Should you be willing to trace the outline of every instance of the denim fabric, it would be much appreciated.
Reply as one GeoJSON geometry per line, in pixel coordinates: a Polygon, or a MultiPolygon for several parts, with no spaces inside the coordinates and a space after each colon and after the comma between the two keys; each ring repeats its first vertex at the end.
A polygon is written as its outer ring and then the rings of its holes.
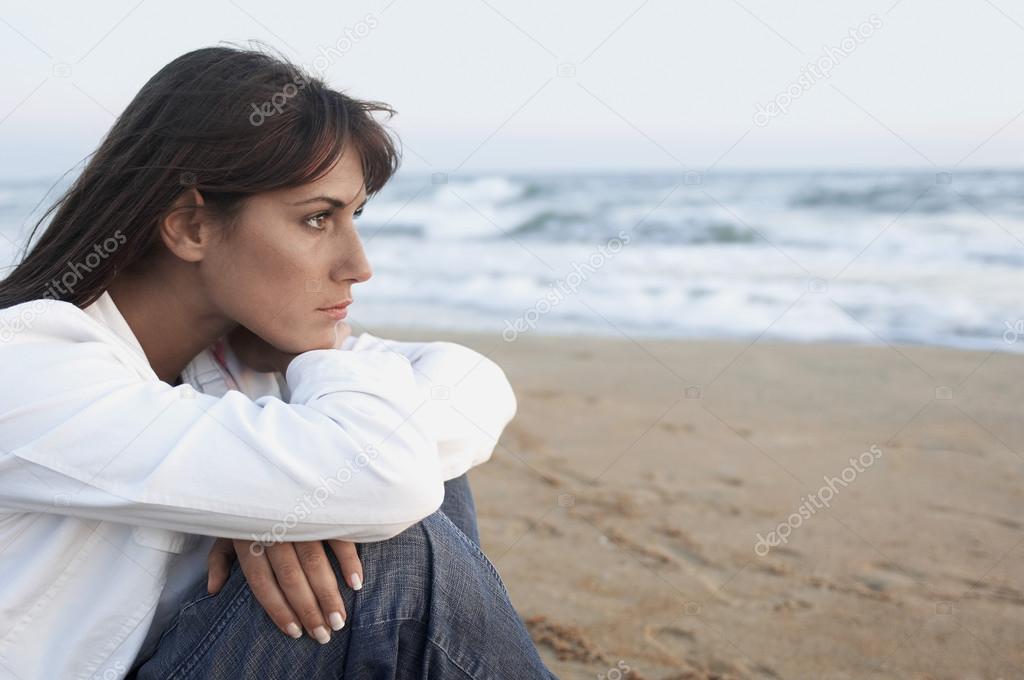
{"type": "Polygon", "coordinates": [[[440,510],[468,537],[479,547],[480,543],[475,504],[467,475],[463,475],[445,482],[445,494],[440,510]]]}
{"type": "Polygon", "coordinates": [[[161,638],[152,658],[137,661],[127,680],[173,679],[177,680],[300,679],[326,678],[350,680],[407,679],[548,679],[557,677],[544,665],[497,572],[479,548],[474,504],[466,475],[445,482],[445,500],[438,511],[393,538],[378,542],[357,544],[366,584],[358,593],[345,585],[332,550],[326,551],[340,583],[347,614],[346,625],[323,646],[306,635],[295,641],[278,630],[251,592],[236,559],[228,580],[219,593],[207,595],[205,574],[161,638]]]}

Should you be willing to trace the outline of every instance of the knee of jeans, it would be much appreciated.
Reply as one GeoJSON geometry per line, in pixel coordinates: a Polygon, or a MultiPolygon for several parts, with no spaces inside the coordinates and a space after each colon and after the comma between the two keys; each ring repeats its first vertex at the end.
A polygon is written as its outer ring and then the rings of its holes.
{"type": "Polygon", "coordinates": [[[473,598],[466,595],[470,592],[477,593],[483,607],[492,596],[507,597],[507,591],[496,570],[477,545],[442,512],[438,510],[394,537],[380,542],[360,544],[359,551],[365,577],[365,585],[358,599],[362,621],[371,623],[404,618],[423,619],[440,600],[451,598],[458,600],[464,613],[473,598]]]}
{"type": "Polygon", "coordinates": [[[469,569],[480,574],[501,592],[504,596],[508,596],[507,590],[496,568],[483,552],[477,542],[468,536],[446,515],[442,512],[436,512],[428,518],[431,522],[429,529],[434,532],[446,549],[458,553],[469,569]]]}

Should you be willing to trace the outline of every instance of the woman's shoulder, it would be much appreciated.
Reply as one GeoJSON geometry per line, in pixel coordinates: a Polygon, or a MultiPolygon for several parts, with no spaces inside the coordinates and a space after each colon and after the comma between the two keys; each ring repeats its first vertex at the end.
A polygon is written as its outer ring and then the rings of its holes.
{"type": "Polygon", "coordinates": [[[84,331],[96,330],[96,322],[79,307],[70,302],[54,298],[45,297],[26,301],[0,309],[0,344],[37,337],[47,336],[56,338],[63,337],[72,338],[84,331]]]}
{"type": "Polygon", "coordinates": [[[131,347],[111,329],[73,303],[51,298],[39,298],[0,309],[0,363],[3,378],[16,384],[22,380],[47,381],[62,385],[67,380],[75,381],[78,376],[94,377],[119,373],[143,376],[147,375],[148,365],[143,357],[136,356],[131,347]]]}
{"type": "Polygon", "coordinates": [[[0,317],[6,318],[11,317],[24,317],[43,314],[55,311],[59,313],[66,313],[83,312],[80,308],[70,302],[56,298],[48,297],[29,300],[0,309],[0,317]]]}

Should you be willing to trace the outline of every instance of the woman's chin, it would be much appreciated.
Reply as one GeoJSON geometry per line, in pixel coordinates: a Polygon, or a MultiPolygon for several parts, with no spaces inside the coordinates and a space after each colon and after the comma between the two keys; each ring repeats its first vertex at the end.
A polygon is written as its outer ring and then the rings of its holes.
{"type": "Polygon", "coordinates": [[[352,333],[352,329],[346,321],[340,319],[334,327],[334,335],[331,346],[334,348],[339,348],[342,344],[352,333]]]}
{"type": "Polygon", "coordinates": [[[334,349],[339,348],[342,343],[351,333],[351,330],[346,322],[342,321],[337,321],[323,334],[322,338],[317,344],[317,349],[334,349]]]}
{"type": "Polygon", "coordinates": [[[304,352],[322,349],[337,349],[352,332],[348,324],[342,320],[329,320],[328,323],[309,330],[291,338],[293,342],[283,343],[277,347],[288,347],[284,351],[296,354],[300,354],[304,352]]]}

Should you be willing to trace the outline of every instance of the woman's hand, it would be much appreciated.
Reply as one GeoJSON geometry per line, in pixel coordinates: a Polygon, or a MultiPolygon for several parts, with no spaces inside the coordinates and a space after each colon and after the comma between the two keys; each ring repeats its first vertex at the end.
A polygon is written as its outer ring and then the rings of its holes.
{"type": "MultiPolygon", "coordinates": [[[[310,636],[324,644],[331,638],[326,626],[339,630],[345,624],[346,612],[335,575],[323,545],[324,541],[278,542],[267,545],[254,541],[218,538],[208,554],[208,592],[217,593],[227,580],[232,561],[238,556],[242,570],[255,597],[281,631],[292,637],[301,637],[300,623],[310,636]]],[[[336,557],[348,584],[355,590],[361,589],[363,573],[355,545],[347,541],[326,539],[336,557]]]]}

